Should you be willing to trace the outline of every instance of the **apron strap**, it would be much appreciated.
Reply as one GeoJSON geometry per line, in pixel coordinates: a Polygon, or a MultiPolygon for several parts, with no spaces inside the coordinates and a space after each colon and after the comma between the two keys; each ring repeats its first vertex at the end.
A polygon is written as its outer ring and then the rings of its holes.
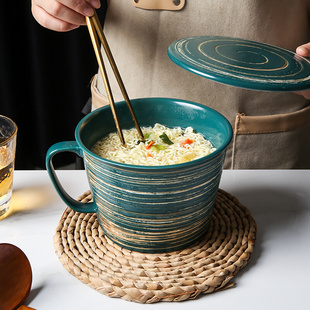
{"type": "Polygon", "coordinates": [[[185,3],[186,0],[132,0],[132,3],[135,7],[143,9],[152,10],[180,10],[184,7],[185,3]]]}

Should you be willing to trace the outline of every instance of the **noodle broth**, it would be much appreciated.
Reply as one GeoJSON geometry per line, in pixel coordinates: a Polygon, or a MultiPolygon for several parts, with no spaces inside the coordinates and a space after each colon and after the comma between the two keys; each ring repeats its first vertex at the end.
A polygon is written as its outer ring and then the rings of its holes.
{"type": "Polygon", "coordinates": [[[96,142],[92,149],[95,154],[109,160],[129,164],[147,166],[161,166],[178,164],[194,160],[205,156],[216,150],[211,143],[200,133],[196,133],[192,127],[187,127],[185,130],[180,127],[170,128],[157,123],[152,127],[141,127],[145,139],[141,140],[136,129],[123,130],[124,138],[126,142],[126,146],[122,145],[116,132],[112,133],[100,140],[96,142]]]}

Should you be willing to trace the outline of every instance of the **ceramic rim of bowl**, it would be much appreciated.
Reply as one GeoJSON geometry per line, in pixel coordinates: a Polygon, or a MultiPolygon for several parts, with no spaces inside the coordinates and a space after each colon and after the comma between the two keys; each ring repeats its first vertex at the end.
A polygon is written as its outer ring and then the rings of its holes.
{"type": "MultiPolygon", "coordinates": [[[[97,155],[88,148],[82,141],[80,136],[80,132],[81,128],[86,121],[93,117],[95,113],[99,113],[101,110],[110,109],[109,105],[99,108],[93,111],[84,117],[78,124],[75,131],[75,136],[76,140],[81,148],[85,152],[89,155],[104,163],[110,165],[123,168],[128,168],[150,170],[155,170],[162,169],[166,170],[170,169],[174,169],[178,167],[188,167],[192,165],[196,165],[219,155],[225,150],[231,141],[233,132],[232,133],[232,128],[229,122],[222,114],[211,108],[203,105],[185,100],[168,98],[160,97],[150,97],[153,99],[159,99],[176,100],[179,102],[184,102],[211,111],[216,114],[227,127],[227,136],[223,143],[213,152],[207,155],[197,159],[188,162],[170,165],[149,166],[145,165],[136,165],[123,163],[110,160],[97,155]]],[[[137,98],[140,99],[150,99],[150,98],[137,98]]]]}

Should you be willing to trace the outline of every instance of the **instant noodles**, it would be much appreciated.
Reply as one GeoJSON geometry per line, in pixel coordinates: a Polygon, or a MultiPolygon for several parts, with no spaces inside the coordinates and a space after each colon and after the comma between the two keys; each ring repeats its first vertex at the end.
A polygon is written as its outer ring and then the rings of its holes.
{"type": "Polygon", "coordinates": [[[134,128],[127,130],[123,130],[123,134],[126,142],[126,146],[122,145],[116,132],[112,133],[100,140],[93,146],[92,151],[97,155],[109,160],[128,164],[148,166],[158,166],[178,164],[194,160],[212,153],[215,149],[209,141],[200,133],[196,133],[192,127],[187,127],[185,130],[180,127],[170,128],[157,123],[152,127],[142,127],[141,129],[144,135],[143,141],[139,138],[137,130],[134,128]]]}

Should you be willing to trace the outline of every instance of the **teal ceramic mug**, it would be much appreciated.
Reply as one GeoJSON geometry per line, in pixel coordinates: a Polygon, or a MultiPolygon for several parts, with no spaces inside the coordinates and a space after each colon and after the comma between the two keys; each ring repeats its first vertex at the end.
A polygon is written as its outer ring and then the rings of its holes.
{"type": "MultiPolygon", "coordinates": [[[[125,248],[141,252],[154,253],[166,252],[183,249],[197,241],[205,234],[209,224],[221,177],[226,149],[232,138],[232,128],[226,118],[214,110],[202,105],[187,101],[164,98],[144,98],[131,100],[136,115],[141,127],[152,126],[156,123],[160,123],[169,127],[192,127],[198,132],[203,134],[217,149],[211,154],[199,159],[184,163],[166,166],[139,166],[110,161],[94,154],[91,149],[95,142],[112,132],[117,132],[110,107],[106,106],[92,112],[83,118],[77,126],[75,132],[76,141],[62,142],[55,144],[47,151],[46,164],[49,175],[58,193],[65,203],[72,209],[79,212],[96,212],[99,223],[106,236],[119,245],[125,248]],[[84,203],[75,200],[63,189],[56,175],[52,162],[53,155],[61,152],[73,152],[83,157],[90,188],[94,202],[84,203]]],[[[123,101],[115,104],[123,130],[135,127],[125,102],[123,101]]]]}

